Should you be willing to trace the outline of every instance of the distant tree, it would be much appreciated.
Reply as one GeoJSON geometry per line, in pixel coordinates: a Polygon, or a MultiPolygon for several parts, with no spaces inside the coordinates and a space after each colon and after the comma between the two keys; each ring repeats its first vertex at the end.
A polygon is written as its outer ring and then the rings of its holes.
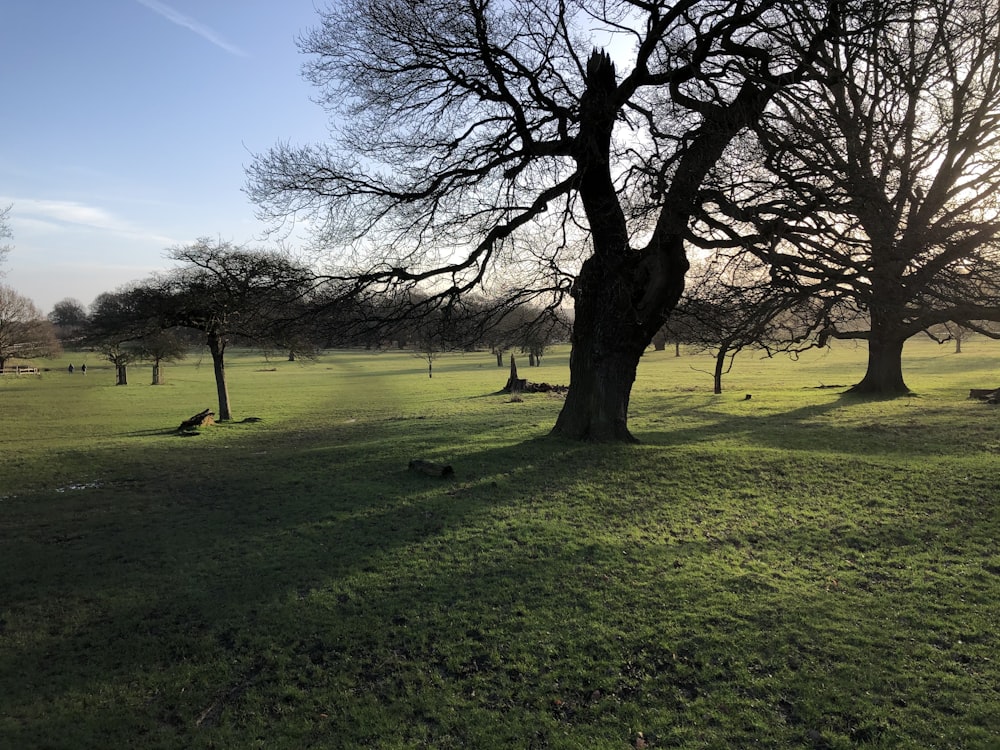
{"type": "Polygon", "coordinates": [[[51,323],[45,318],[32,301],[5,285],[0,285],[0,370],[4,369],[10,359],[30,359],[53,356],[60,352],[61,348],[51,323]]]}
{"type": "Polygon", "coordinates": [[[665,350],[668,343],[673,346],[675,357],[681,357],[681,345],[695,344],[703,338],[700,320],[693,313],[692,306],[684,301],[691,298],[690,289],[691,284],[688,284],[686,294],[656,335],[652,342],[656,351],[665,350]]]}
{"type": "Polygon", "coordinates": [[[312,288],[312,274],[281,253],[255,249],[203,238],[190,245],[173,249],[170,256],[182,265],[143,285],[144,306],[157,318],[162,328],[184,327],[201,331],[212,357],[219,405],[218,419],[224,421],[232,418],[225,366],[225,349],[234,340],[266,347],[288,335],[302,319],[302,301],[308,298],[312,288]]]}
{"type": "Polygon", "coordinates": [[[128,366],[144,358],[143,339],[156,329],[149,316],[142,308],[138,288],[131,285],[115,292],[102,293],[92,302],[83,341],[95,349],[115,367],[115,385],[128,385],[128,366]]]}
{"type": "Polygon", "coordinates": [[[11,248],[10,244],[5,241],[14,238],[14,233],[10,226],[10,210],[14,206],[10,205],[0,209],[0,280],[4,275],[2,265],[7,256],[10,252],[11,248]]]}
{"type": "Polygon", "coordinates": [[[541,308],[531,305],[523,305],[513,311],[508,317],[513,326],[511,342],[517,346],[522,354],[528,354],[529,366],[540,366],[542,358],[548,347],[559,341],[567,341],[572,327],[570,319],[557,308],[541,308]]]}
{"type": "Polygon", "coordinates": [[[88,322],[88,316],[86,308],[82,302],[73,298],[66,298],[56,303],[47,316],[49,320],[55,327],[56,333],[61,342],[67,343],[79,339],[83,334],[88,322]]]}
{"type": "Polygon", "coordinates": [[[500,310],[492,300],[484,300],[479,306],[480,311],[489,311],[489,315],[482,312],[467,325],[471,337],[478,343],[486,347],[496,359],[498,368],[505,366],[504,355],[509,351],[516,350],[529,355],[530,366],[539,365],[546,349],[554,343],[568,341],[572,328],[572,322],[568,315],[557,306],[544,307],[530,303],[512,303],[500,310]]]}
{"type": "Polygon", "coordinates": [[[747,349],[761,349],[769,356],[779,351],[797,351],[803,346],[811,346],[821,323],[808,302],[786,294],[769,283],[766,267],[746,256],[726,257],[718,254],[694,270],[689,286],[677,309],[678,314],[669,321],[671,335],[698,350],[712,352],[714,360],[712,375],[714,393],[721,395],[723,376],[730,373],[737,354],[747,349]]]}
{"type": "Polygon", "coordinates": [[[188,349],[188,345],[184,338],[174,329],[167,330],[153,329],[137,342],[143,359],[152,362],[152,385],[161,385],[165,382],[163,374],[163,363],[175,361],[184,358],[188,349]]]}
{"type": "MultiPolygon", "coordinates": [[[[9,218],[12,205],[0,208],[0,264],[2,264],[9,253],[11,249],[11,245],[5,241],[13,238],[13,233],[9,222],[9,218]]],[[[5,275],[0,266],[0,279],[5,275]]]]}
{"type": "Polygon", "coordinates": [[[426,361],[428,366],[428,377],[433,378],[433,362],[439,358],[442,352],[443,341],[439,333],[429,330],[417,335],[415,342],[414,356],[426,361]]]}

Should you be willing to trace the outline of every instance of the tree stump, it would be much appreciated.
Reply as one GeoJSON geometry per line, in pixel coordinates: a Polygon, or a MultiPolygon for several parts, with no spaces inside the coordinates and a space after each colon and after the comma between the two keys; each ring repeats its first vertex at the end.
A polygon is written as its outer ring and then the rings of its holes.
{"type": "Polygon", "coordinates": [[[527,384],[527,380],[518,377],[517,369],[514,354],[510,355],[510,374],[507,382],[501,392],[516,394],[524,391],[527,384]]]}

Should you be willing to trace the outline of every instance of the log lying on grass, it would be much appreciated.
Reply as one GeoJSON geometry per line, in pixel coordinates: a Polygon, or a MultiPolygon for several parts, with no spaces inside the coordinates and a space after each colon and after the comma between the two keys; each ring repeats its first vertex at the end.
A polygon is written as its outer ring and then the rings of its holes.
{"type": "Polygon", "coordinates": [[[994,404],[1000,403],[1000,388],[993,389],[970,389],[969,399],[978,399],[987,403],[994,404]]]}
{"type": "Polygon", "coordinates": [[[179,432],[189,431],[202,426],[214,424],[214,413],[206,409],[184,421],[178,427],[179,432]]]}
{"type": "Polygon", "coordinates": [[[454,473],[452,466],[419,459],[414,459],[409,462],[409,469],[415,471],[425,474],[429,476],[442,477],[452,476],[454,473]]]}

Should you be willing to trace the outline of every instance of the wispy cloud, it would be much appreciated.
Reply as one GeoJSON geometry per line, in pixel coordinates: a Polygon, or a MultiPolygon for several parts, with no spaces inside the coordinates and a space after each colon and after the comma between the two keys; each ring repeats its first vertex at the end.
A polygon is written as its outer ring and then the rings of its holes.
{"type": "Polygon", "coordinates": [[[17,235],[18,226],[35,231],[51,231],[62,232],[81,229],[109,233],[120,236],[168,245],[174,242],[171,238],[141,229],[118,217],[104,208],[73,201],[16,198],[5,201],[0,196],[0,205],[13,204],[11,222],[17,235]]]}
{"type": "Polygon", "coordinates": [[[171,22],[189,30],[229,53],[237,56],[246,57],[246,53],[238,47],[228,42],[211,29],[192,18],[157,0],[135,0],[140,4],[151,10],[171,22]]]}

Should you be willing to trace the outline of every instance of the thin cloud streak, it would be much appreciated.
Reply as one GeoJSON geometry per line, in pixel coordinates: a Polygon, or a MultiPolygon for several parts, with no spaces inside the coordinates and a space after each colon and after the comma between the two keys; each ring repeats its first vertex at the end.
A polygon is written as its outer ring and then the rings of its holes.
{"type": "Polygon", "coordinates": [[[48,231],[61,232],[82,228],[94,231],[102,231],[125,237],[163,244],[174,244],[174,240],[156,233],[137,228],[122,220],[103,208],[70,201],[27,199],[16,198],[7,200],[0,196],[0,205],[13,204],[10,221],[16,232],[19,227],[36,231],[48,231]]]}
{"type": "Polygon", "coordinates": [[[171,22],[189,30],[205,39],[214,45],[235,56],[246,57],[247,53],[222,38],[211,29],[162,2],[155,0],[135,0],[140,4],[171,22]]]}

